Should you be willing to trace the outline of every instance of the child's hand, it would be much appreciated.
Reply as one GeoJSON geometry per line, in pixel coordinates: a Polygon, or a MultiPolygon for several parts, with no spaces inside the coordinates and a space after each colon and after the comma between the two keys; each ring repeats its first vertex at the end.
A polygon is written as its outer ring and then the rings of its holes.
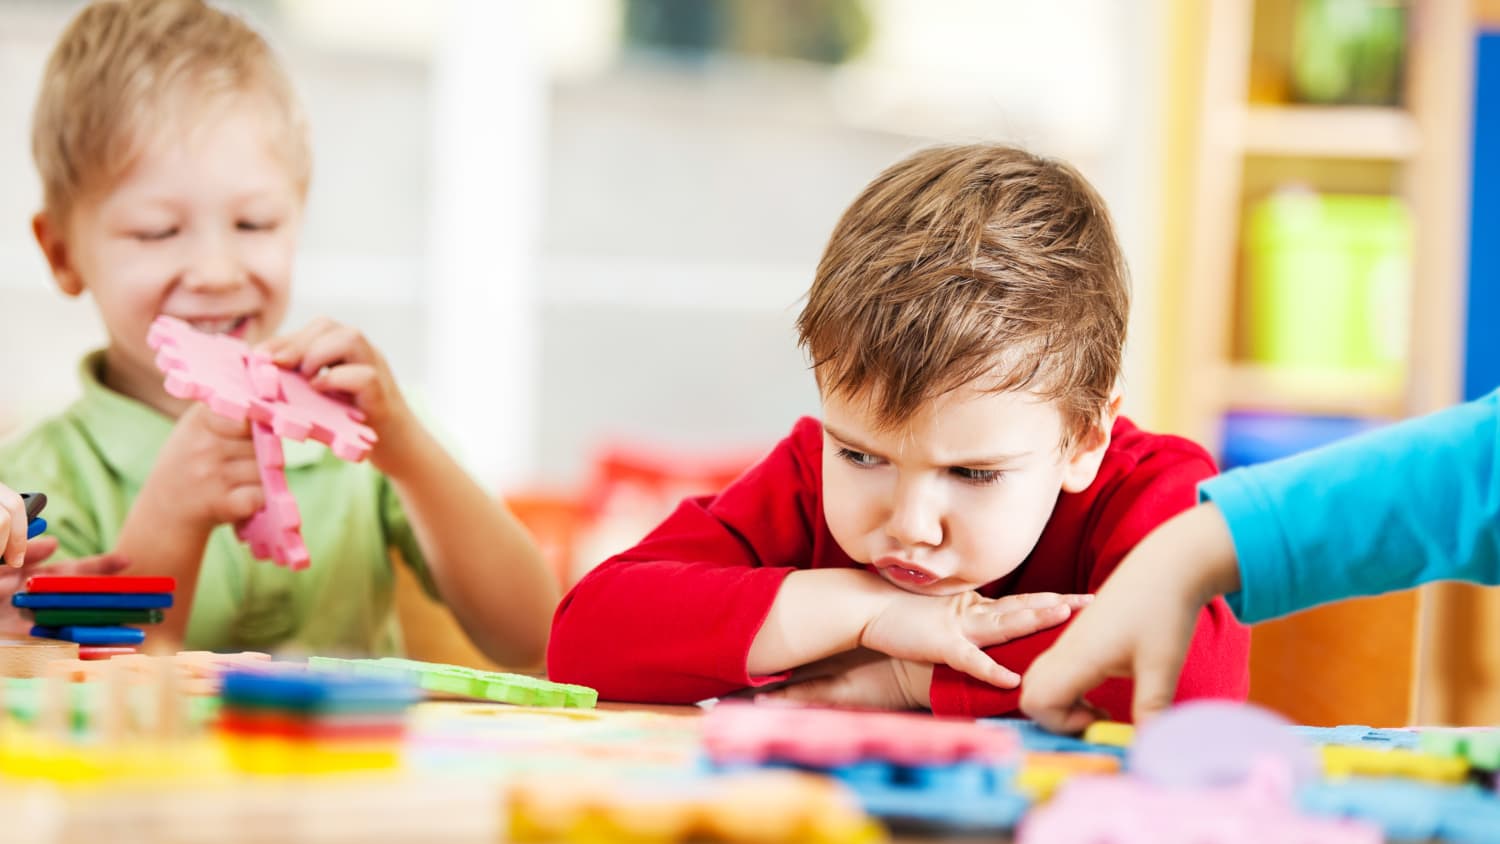
{"type": "Polygon", "coordinates": [[[876,659],[851,660],[847,667],[801,682],[792,683],[778,690],[757,696],[809,704],[857,708],[901,710],[930,708],[930,691],[933,669],[931,664],[877,655],[876,659]]]}
{"type": "MultiPolygon", "coordinates": [[[[55,538],[45,536],[31,540],[25,554],[25,563],[17,569],[9,566],[0,567],[0,635],[24,636],[28,634],[33,623],[19,609],[11,604],[10,596],[22,588],[28,578],[36,574],[39,566],[56,550],[57,542],[55,538]]],[[[47,574],[68,576],[109,575],[118,574],[128,566],[128,562],[118,555],[107,554],[51,564],[45,568],[47,574]]]]}
{"type": "Polygon", "coordinates": [[[1166,521],[1130,552],[1100,590],[1097,601],[1028,669],[1021,697],[1021,710],[1047,728],[1059,732],[1078,732],[1100,716],[1083,696],[1109,677],[1134,677],[1133,720],[1142,723],[1170,706],[1200,610],[1213,596],[1239,589],[1238,571],[1232,538],[1216,507],[1204,504],[1166,521]]]}
{"type": "Polygon", "coordinates": [[[934,664],[944,664],[997,687],[1014,688],[1021,680],[1015,672],[996,663],[981,649],[1047,629],[1068,620],[1073,610],[1085,606],[1093,596],[1032,593],[989,599],[974,591],[940,598],[899,591],[879,614],[863,628],[859,645],[901,659],[934,664]]]}
{"type": "Polygon", "coordinates": [[[138,504],[146,504],[155,518],[170,524],[187,524],[197,528],[211,528],[220,524],[238,522],[252,515],[264,505],[264,492],[247,422],[231,420],[216,414],[203,405],[195,403],[183,413],[158,455],[154,466],[143,487],[138,504]]]}
{"type": "Polygon", "coordinates": [[[390,368],[384,358],[358,330],[320,317],[294,333],[266,341],[259,348],[281,367],[297,370],[310,380],[312,386],[322,392],[347,394],[365,417],[365,422],[377,433],[378,441],[370,453],[370,460],[376,468],[387,474],[391,465],[400,459],[410,440],[401,434],[418,424],[400,392],[390,368]]]}
{"type": "Polygon", "coordinates": [[[24,563],[27,553],[27,532],[28,520],[24,503],[20,494],[0,484],[0,557],[7,565],[18,567],[24,563]]]}

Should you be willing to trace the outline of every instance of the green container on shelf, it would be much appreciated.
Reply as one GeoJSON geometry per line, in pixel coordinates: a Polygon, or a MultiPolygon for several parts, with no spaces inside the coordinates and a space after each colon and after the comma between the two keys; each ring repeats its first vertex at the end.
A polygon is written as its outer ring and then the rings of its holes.
{"type": "Polygon", "coordinates": [[[1394,196],[1321,194],[1286,189],[1254,204],[1247,218],[1246,247],[1249,318],[1248,351],[1252,361],[1292,369],[1398,372],[1405,359],[1408,331],[1408,301],[1411,271],[1412,225],[1405,205],[1394,196]]]}

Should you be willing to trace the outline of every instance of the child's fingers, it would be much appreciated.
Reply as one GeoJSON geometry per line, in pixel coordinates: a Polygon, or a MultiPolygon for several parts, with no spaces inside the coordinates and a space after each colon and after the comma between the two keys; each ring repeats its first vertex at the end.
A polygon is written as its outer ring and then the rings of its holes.
{"type": "Polygon", "coordinates": [[[192,409],[199,412],[198,420],[203,428],[222,438],[243,440],[245,449],[254,451],[250,441],[250,422],[246,419],[234,419],[220,415],[210,410],[205,406],[199,405],[192,409]]]}
{"type": "Polygon", "coordinates": [[[1057,625],[1067,620],[1072,614],[1072,608],[1066,604],[1057,604],[1039,609],[1023,609],[1004,612],[992,611],[970,616],[964,632],[968,640],[981,647],[994,645],[1020,638],[1057,625]]]}
{"type": "Polygon", "coordinates": [[[224,462],[219,470],[222,480],[228,487],[233,488],[252,486],[257,486],[261,483],[260,467],[255,456],[251,454],[246,456],[233,459],[224,462]]]}
{"type": "Polygon", "coordinates": [[[31,539],[27,543],[25,558],[28,564],[40,564],[49,558],[56,550],[58,546],[58,540],[54,537],[42,536],[35,539],[31,539]]]}
{"type": "Polygon", "coordinates": [[[115,552],[52,564],[51,570],[63,575],[77,576],[115,575],[129,568],[129,560],[115,552]]]}
{"type": "Polygon", "coordinates": [[[0,487],[0,537],[3,541],[0,552],[7,564],[17,568],[23,565],[26,555],[28,521],[23,500],[19,494],[8,488],[0,487]]]}
{"type": "Polygon", "coordinates": [[[305,376],[312,376],[325,368],[344,363],[368,363],[368,355],[364,352],[368,347],[360,333],[354,329],[340,325],[335,325],[311,341],[300,360],[299,369],[305,376]]]}
{"type": "Polygon", "coordinates": [[[223,503],[224,509],[223,520],[227,522],[236,522],[246,520],[265,506],[265,495],[263,489],[258,482],[253,485],[243,485],[232,489],[225,495],[223,503]]]}
{"type": "Polygon", "coordinates": [[[952,668],[996,687],[1009,689],[1017,687],[1021,681],[1020,675],[1008,668],[999,664],[973,643],[964,642],[950,655],[946,662],[952,668]]]}
{"type": "Polygon", "coordinates": [[[1156,633],[1158,640],[1166,639],[1165,643],[1159,645],[1147,640],[1136,648],[1133,667],[1134,687],[1132,711],[1135,723],[1142,724],[1169,708],[1173,703],[1182,665],[1186,655],[1187,639],[1183,639],[1180,644],[1170,640],[1173,634],[1170,629],[1156,633]]]}
{"type": "Polygon", "coordinates": [[[335,323],[325,318],[316,318],[301,328],[289,334],[267,340],[256,349],[268,355],[277,364],[285,368],[300,364],[309,345],[319,336],[329,330],[335,323]]]}
{"type": "Polygon", "coordinates": [[[342,392],[361,398],[371,386],[377,382],[379,373],[373,364],[352,363],[335,366],[320,373],[312,379],[313,386],[321,392],[342,392]]]}

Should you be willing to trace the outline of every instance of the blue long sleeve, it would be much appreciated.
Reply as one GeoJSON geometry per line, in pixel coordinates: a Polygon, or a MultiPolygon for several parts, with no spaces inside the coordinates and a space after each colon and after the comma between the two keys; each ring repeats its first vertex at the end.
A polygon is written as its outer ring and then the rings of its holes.
{"type": "Polygon", "coordinates": [[[1242,590],[1226,597],[1236,616],[1250,624],[1330,601],[1409,588],[1434,580],[1459,580],[1500,585],[1500,471],[1495,462],[1500,449],[1500,394],[1499,390],[1477,400],[1286,459],[1236,470],[1199,484],[1200,499],[1213,501],[1226,519],[1239,558],[1242,590]]]}

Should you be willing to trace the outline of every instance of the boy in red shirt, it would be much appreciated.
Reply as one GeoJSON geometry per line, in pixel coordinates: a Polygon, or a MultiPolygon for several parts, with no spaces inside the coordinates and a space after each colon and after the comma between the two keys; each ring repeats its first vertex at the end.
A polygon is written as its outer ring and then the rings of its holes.
{"type": "MultiPolygon", "coordinates": [[[[718,495],[689,499],[636,547],[605,561],[576,585],[555,614],[548,658],[552,679],[595,686],[605,699],[684,703],[790,680],[778,695],[806,701],[975,715],[1007,715],[1018,711],[1019,673],[1057,638],[1067,620],[1147,532],[1196,502],[1195,485],[1216,471],[1207,453],[1184,439],[1145,433],[1116,413],[1130,292],[1121,254],[1104,203],[1074,168],[1004,146],[970,145],[924,150],[889,168],[860,194],[834,230],[797,325],[823,398],[823,419],[802,418],[771,454],[718,495]]],[[[1248,635],[1218,598],[1200,613],[1177,698],[1246,696],[1248,635]]],[[[1089,697],[1115,719],[1130,718],[1130,681],[1109,680],[1089,697]]]]}

